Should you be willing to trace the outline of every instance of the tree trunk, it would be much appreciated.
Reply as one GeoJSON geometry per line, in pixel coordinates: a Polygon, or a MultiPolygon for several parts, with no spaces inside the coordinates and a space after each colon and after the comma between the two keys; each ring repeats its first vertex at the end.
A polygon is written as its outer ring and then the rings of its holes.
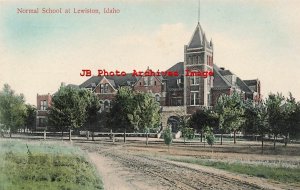
{"type": "Polygon", "coordinates": [[[287,146],[289,139],[289,133],[287,133],[285,137],[285,148],[287,146]]]}
{"type": "Polygon", "coordinates": [[[124,143],[126,143],[126,127],[124,130],[124,143]]]}
{"type": "Polygon", "coordinates": [[[220,143],[222,146],[223,142],[223,131],[221,131],[221,143],[220,143]]]}
{"type": "Polygon", "coordinates": [[[86,135],[88,141],[89,139],[89,130],[86,130],[86,135]]]}
{"type": "Polygon", "coordinates": [[[148,147],[148,131],[146,134],[146,144],[148,147]]]}
{"type": "Polygon", "coordinates": [[[234,144],[236,144],[236,131],[234,131],[234,144]]]}
{"type": "Polygon", "coordinates": [[[9,133],[10,138],[12,138],[12,134],[11,129],[9,133]]]}
{"type": "Polygon", "coordinates": [[[95,128],[93,123],[92,128],[92,141],[94,141],[94,130],[95,128]]]}
{"type": "Polygon", "coordinates": [[[262,148],[261,146],[262,155],[264,151],[264,135],[262,133],[261,138],[262,138],[261,140],[261,144],[262,148]]]}
{"type": "Polygon", "coordinates": [[[61,131],[61,137],[63,141],[63,127],[61,131]]]}
{"type": "Polygon", "coordinates": [[[273,147],[275,151],[276,143],[276,135],[274,133],[273,142],[273,147]]]}
{"type": "Polygon", "coordinates": [[[46,140],[46,130],[44,130],[44,140],[46,140]]]}
{"type": "Polygon", "coordinates": [[[71,129],[69,129],[69,141],[72,141],[71,134],[71,129]]]}
{"type": "Polygon", "coordinates": [[[203,142],[203,130],[201,130],[200,142],[203,142]]]}

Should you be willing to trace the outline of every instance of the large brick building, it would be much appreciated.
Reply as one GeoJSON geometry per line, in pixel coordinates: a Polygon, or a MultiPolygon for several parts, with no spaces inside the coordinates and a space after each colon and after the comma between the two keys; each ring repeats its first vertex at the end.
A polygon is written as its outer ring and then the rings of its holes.
{"type": "MultiPolygon", "coordinates": [[[[235,90],[240,93],[245,99],[250,99],[257,101],[261,101],[261,88],[259,79],[249,80],[243,80],[229,70],[214,64],[214,50],[212,41],[208,41],[199,22],[188,44],[184,46],[184,62],[177,63],[166,71],[179,74],[175,76],[135,76],[131,73],[128,73],[124,76],[93,76],[77,87],[81,88],[85,88],[90,90],[99,96],[103,108],[109,108],[111,103],[120,87],[125,86],[132,88],[132,90],[152,93],[154,98],[159,101],[163,111],[172,113],[172,110],[176,111],[175,107],[178,107],[185,114],[191,114],[197,109],[210,108],[214,106],[219,96],[223,94],[231,95],[235,90]],[[213,76],[188,76],[187,71],[196,73],[198,71],[213,72],[213,76]]],[[[38,96],[38,110],[43,108],[41,101],[51,101],[48,96],[38,96]]],[[[43,113],[39,110],[38,117],[43,113]]],[[[151,72],[151,69],[145,70],[151,72]]]]}

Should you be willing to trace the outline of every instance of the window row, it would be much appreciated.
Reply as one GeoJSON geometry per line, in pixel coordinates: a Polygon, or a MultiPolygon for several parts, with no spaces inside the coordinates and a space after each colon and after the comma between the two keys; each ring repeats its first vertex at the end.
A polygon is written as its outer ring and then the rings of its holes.
{"type": "Polygon", "coordinates": [[[105,84],[100,84],[100,93],[109,93],[109,84],[107,83],[105,84]]]}
{"type": "Polygon", "coordinates": [[[45,100],[41,100],[40,105],[40,110],[47,110],[48,104],[47,106],[47,101],[45,100]]]}

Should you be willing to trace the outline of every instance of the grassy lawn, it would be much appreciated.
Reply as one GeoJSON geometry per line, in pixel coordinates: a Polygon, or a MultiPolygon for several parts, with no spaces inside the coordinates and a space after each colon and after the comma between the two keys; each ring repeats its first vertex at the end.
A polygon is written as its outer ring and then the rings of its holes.
{"type": "Polygon", "coordinates": [[[252,176],[261,177],[263,178],[275,180],[280,182],[300,184],[300,168],[293,168],[273,167],[261,165],[244,164],[240,163],[230,163],[218,161],[213,161],[201,159],[193,158],[178,158],[168,157],[169,160],[175,161],[195,164],[212,167],[219,169],[226,170],[232,172],[243,174],[246,174],[252,176]]]}
{"type": "Polygon", "coordinates": [[[57,189],[62,190],[82,190],[103,189],[102,183],[94,168],[86,159],[82,151],[70,146],[63,146],[56,144],[39,143],[33,144],[34,143],[27,144],[21,141],[0,141],[0,189],[11,190],[21,189],[36,190],[44,189],[55,190],[57,189]]]}

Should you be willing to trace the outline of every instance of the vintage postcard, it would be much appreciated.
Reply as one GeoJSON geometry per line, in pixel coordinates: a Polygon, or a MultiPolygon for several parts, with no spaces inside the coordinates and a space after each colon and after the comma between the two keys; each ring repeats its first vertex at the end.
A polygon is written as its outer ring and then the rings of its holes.
{"type": "Polygon", "coordinates": [[[0,159],[0,189],[181,189],[300,189],[300,145],[300,53],[300,1],[294,0],[146,0],[102,0],[90,1],[68,0],[41,0],[21,1],[0,0],[0,159]]]}

